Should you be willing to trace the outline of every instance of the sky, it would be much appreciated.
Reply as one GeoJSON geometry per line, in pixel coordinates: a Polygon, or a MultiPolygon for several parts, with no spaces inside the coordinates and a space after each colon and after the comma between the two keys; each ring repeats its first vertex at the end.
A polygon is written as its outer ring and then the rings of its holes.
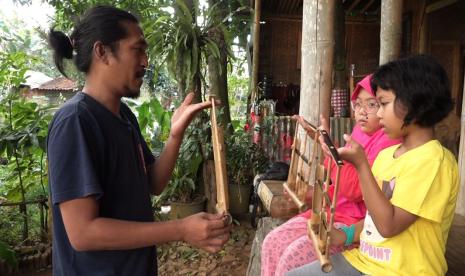
{"type": "Polygon", "coordinates": [[[2,21],[4,17],[11,18],[16,16],[24,21],[26,25],[25,27],[31,27],[29,28],[39,27],[42,29],[48,29],[50,26],[51,19],[54,13],[54,8],[46,4],[39,0],[31,0],[31,5],[20,6],[22,4],[16,3],[12,0],[0,0],[0,21],[2,21]]]}

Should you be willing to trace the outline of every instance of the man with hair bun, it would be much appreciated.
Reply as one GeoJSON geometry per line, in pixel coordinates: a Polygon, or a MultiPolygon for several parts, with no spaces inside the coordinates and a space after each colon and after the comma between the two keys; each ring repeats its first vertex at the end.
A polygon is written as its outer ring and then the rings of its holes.
{"type": "Polygon", "coordinates": [[[59,71],[64,74],[63,59],[73,59],[76,68],[85,74],[85,84],[83,89],[61,107],[50,123],[47,144],[49,171],[49,186],[52,203],[53,225],[53,275],[157,275],[156,245],[172,241],[183,241],[210,252],[218,252],[229,238],[230,226],[221,214],[201,213],[182,219],[154,223],[150,194],[160,194],[168,183],[176,161],[185,130],[197,112],[211,106],[211,102],[193,104],[193,93],[189,94],[181,105],[173,114],[169,138],[162,153],[156,160],[142,137],[136,118],[127,106],[121,101],[122,97],[138,97],[148,61],[146,52],[147,44],[136,17],[125,11],[109,6],[97,6],[88,10],[74,27],[70,36],[51,28],[48,41],[54,53],[54,61],[59,71]]]}

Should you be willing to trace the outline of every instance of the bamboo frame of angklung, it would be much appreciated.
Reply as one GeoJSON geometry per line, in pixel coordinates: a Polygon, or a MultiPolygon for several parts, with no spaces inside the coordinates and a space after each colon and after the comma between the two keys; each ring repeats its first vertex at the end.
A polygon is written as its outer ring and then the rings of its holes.
{"type": "Polygon", "coordinates": [[[212,133],[212,143],[214,159],[215,176],[216,190],[216,196],[217,196],[215,209],[217,213],[224,214],[227,218],[229,223],[232,223],[232,217],[229,213],[229,201],[227,173],[225,154],[224,136],[224,132],[222,127],[218,125],[217,121],[216,108],[215,96],[211,95],[209,97],[210,101],[211,99],[212,106],[210,114],[212,133]]]}
{"type": "Polygon", "coordinates": [[[312,242],[323,272],[328,272],[332,270],[332,266],[330,258],[330,235],[334,221],[334,217],[338,194],[340,169],[343,163],[339,156],[337,151],[328,134],[325,130],[318,129],[304,119],[304,123],[300,122],[296,126],[289,173],[288,180],[283,184],[284,188],[301,212],[311,206],[306,206],[305,199],[306,189],[313,185],[312,216],[307,223],[308,234],[312,242]],[[318,140],[321,135],[325,143],[329,150],[330,154],[329,161],[336,163],[336,177],[334,185],[334,191],[332,199],[329,198],[328,190],[331,183],[331,167],[329,163],[326,171],[323,165],[318,162],[318,152],[321,151],[321,145],[318,140]],[[304,157],[309,138],[314,141],[309,161],[304,157]],[[299,136],[299,128],[301,127],[306,131],[302,145],[299,136]],[[309,179],[304,176],[313,175],[315,179],[314,184],[311,184],[309,179]],[[302,166],[303,162],[307,163],[307,172],[303,173],[302,166]],[[328,207],[330,211],[328,223],[326,210],[328,207]],[[313,174],[309,171],[313,169],[313,174]]]}

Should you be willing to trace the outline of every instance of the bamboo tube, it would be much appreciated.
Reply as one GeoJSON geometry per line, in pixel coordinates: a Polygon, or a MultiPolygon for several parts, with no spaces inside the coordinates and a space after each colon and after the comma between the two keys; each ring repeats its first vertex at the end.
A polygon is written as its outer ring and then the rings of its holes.
{"type": "Polygon", "coordinates": [[[224,139],[223,129],[218,126],[216,118],[216,112],[215,97],[210,95],[210,99],[212,103],[211,116],[212,135],[213,149],[215,170],[215,174],[217,194],[217,203],[215,207],[217,212],[224,214],[229,217],[228,219],[231,224],[232,218],[229,214],[229,202],[227,173],[226,166],[225,158],[224,139]]]}

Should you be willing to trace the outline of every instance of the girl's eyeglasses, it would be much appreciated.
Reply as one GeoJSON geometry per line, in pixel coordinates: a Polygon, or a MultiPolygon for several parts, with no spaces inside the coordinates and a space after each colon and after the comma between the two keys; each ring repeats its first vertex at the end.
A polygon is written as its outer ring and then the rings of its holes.
{"type": "Polygon", "coordinates": [[[377,101],[375,100],[371,100],[364,103],[360,101],[351,101],[351,105],[352,109],[356,112],[360,112],[362,108],[363,108],[366,113],[369,114],[376,113],[380,107],[377,101]]]}

